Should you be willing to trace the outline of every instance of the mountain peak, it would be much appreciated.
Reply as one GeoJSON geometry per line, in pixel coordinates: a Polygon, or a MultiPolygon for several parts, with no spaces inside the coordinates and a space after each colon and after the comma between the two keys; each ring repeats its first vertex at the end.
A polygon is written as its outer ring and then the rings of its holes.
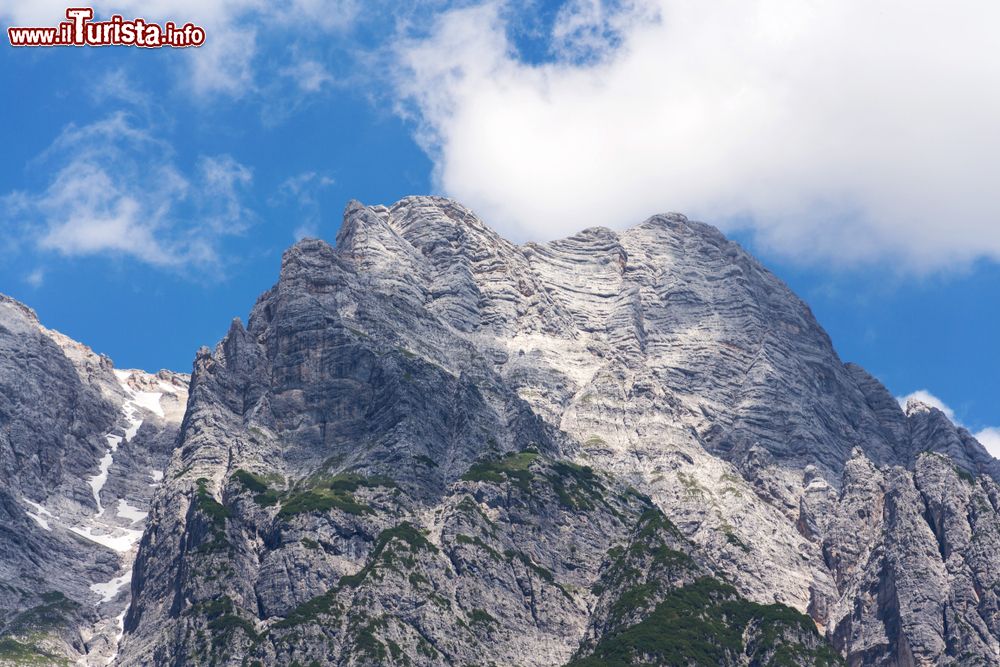
{"type": "MultiPolygon", "coordinates": [[[[52,568],[61,591],[98,616],[106,638],[128,595],[115,587],[132,554],[79,557],[82,567],[45,548],[68,524],[68,508],[94,504],[95,539],[120,547],[114,537],[136,513],[121,494],[127,489],[143,502],[155,491],[131,578],[129,606],[116,665],[196,662],[222,664],[501,664],[554,667],[608,662],[735,665],[782,660],[799,664],[895,665],[901,645],[913,664],[945,664],[966,655],[991,665],[1000,657],[1000,632],[988,625],[1000,547],[999,468],[968,433],[925,404],[899,405],[875,377],[840,359],[806,304],[747,252],[714,228],[677,214],[656,215],[623,230],[595,226],[563,239],[519,245],[504,239],[464,206],[443,197],[408,197],[388,206],[348,202],[336,245],[305,238],[284,252],[278,282],[258,298],[245,327],[237,317],[216,348],[199,350],[179,431],[161,422],[180,417],[183,377],[123,373],[44,332],[15,302],[0,299],[0,306],[29,336],[0,327],[0,395],[41,408],[0,434],[0,470],[31,470],[40,483],[0,498],[0,507],[15,506],[11,527],[0,516],[0,553],[20,553],[9,536],[28,535],[25,554],[54,553],[52,568]],[[115,473],[146,459],[157,462],[156,475],[115,473]],[[80,581],[93,582],[100,570],[98,607],[80,581]],[[673,642],[682,630],[698,640],[673,642]]],[[[12,627],[3,608],[32,610],[45,600],[7,598],[15,587],[0,586],[0,628],[12,627]]],[[[66,638],[89,624],[90,618],[66,621],[66,638]]],[[[58,651],[78,659],[79,644],[66,640],[58,651]]]]}

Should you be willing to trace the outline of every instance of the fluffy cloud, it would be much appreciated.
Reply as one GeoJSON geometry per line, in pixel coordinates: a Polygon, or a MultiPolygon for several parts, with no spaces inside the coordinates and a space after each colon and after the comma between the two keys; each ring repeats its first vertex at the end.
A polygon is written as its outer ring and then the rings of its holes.
{"type": "Polygon", "coordinates": [[[1000,428],[994,427],[988,427],[977,432],[973,436],[995,457],[1000,459],[1000,428]]]}
{"type": "MultiPolygon", "coordinates": [[[[149,21],[164,22],[170,19],[181,24],[189,21],[206,28],[207,38],[204,46],[181,53],[189,67],[183,81],[193,92],[204,95],[217,93],[239,97],[257,89],[256,73],[254,63],[260,49],[260,42],[279,34],[291,40],[333,33],[351,26],[359,15],[360,5],[356,0],[286,0],[274,2],[266,0],[152,0],[96,0],[88,5],[94,9],[96,20],[104,20],[115,12],[128,18],[141,17],[149,21]]],[[[49,26],[65,19],[66,3],[59,0],[12,0],[0,6],[0,20],[14,25],[49,26]]]]}
{"type": "Polygon", "coordinates": [[[1,222],[10,235],[24,238],[41,250],[71,256],[110,254],[130,257],[160,267],[209,267],[219,264],[216,243],[221,237],[242,231],[250,215],[241,204],[241,196],[252,180],[249,170],[228,156],[200,156],[193,179],[183,175],[173,162],[171,147],[144,128],[135,125],[125,113],[119,113],[85,126],[69,125],[31,167],[52,175],[46,187],[38,192],[16,191],[4,196],[1,222]]]}
{"type": "MultiPolygon", "coordinates": [[[[938,397],[925,389],[920,389],[897,399],[901,407],[905,407],[908,400],[912,399],[933,407],[944,413],[951,421],[960,426],[963,425],[956,418],[954,410],[938,397]]],[[[1000,458],[1000,427],[986,427],[975,433],[973,435],[987,450],[993,457],[1000,458]]]]}
{"type": "Polygon", "coordinates": [[[613,3],[575,0],[564,7],[551,31],[549,56],[541,63],[523,58],[512,38],[507,4],[494,2],[444,12],[429,36],[400,43],[396,86],[406,113],[413,113],[421,124],[421,139],[435,160],[438,187],[474,208],[514,238],[550,239],[590,225],[620,226],[634,223],[657,211],[678,210],[732,229],[747,225],[768,249],[798,259],[846,264],[887,261],[917,273],[985,258],[1000,259],[1000,200],[995,195],[995,174],[1000,173],[1000,59],[993,26],[1000,22],[1000,4],[977,0],[916,3],[894,0],[873,4],[859,0],[738,0],[613,3]]]}
{"type": "Polygon", "coordinates": [[[949,420],[956,422],[954,411],[938,397],[925,389],[920,389],[902,397],[896,397],[900,406],[905,408],[907,402],[912,399],[924,404],[935,408],[939,410],[947,416],[949,420]]]}

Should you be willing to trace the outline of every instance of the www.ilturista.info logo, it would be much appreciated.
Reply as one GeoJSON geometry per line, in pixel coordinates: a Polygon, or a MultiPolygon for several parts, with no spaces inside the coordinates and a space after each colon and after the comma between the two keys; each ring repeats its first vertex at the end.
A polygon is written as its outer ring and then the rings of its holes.
{"type": "Polygon", "coordinates": [[[198,47],[205,43],[206,35],[205,29],[190,22],[178,27],[172,20],[161,25],[138,18],[126,20],[120,15],[114,15],[107,21],[92,21],[94,13],[92,8],[68,8],[65,13],[67,20],[54,27],[9,27],[7,31],[10,43],[14,47],[41,46],[134,46],[148,48],[171,47],[198,47]]]}

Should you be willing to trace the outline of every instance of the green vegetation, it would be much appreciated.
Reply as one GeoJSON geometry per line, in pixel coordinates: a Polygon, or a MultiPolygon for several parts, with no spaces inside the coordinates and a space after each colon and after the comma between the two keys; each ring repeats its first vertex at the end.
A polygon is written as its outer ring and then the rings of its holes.
{"type": "Polygon", "coordinates": [[[476,463],[463,475],[462,479],[468,481],[484,481],[496,483],[502,483],[508,480],[523,491],[530,491],[530,486],[533,476],[530,467],[539,457],[538,452],[528,451],[509,454],[499,459],[481,461],[476,463]]]}
{"type": "Polygon", "coordinates": [[[481,518],[484,523],[488,526],[488,529],[491,534],[495,533],[496,528],[495,524],[485,513],[481,508],[478,503],[469,496],[465,496],[455,507],[456,510],[466,514],[475,515],[481,518]]]}
{"type": "Polygon", "coordinates": [[[778,667],[794,667],[805,664],[827,666],[843,664],[838,654],[820,638],[811,619],[784,605],[760,605],[743,600],[732,586],[709,576],[702,576],[679,588],[673,588],[670,583],[697,575],[699,568],[689,555],[677,549],[686,542],[680,532],[658,509],[650,508],[642,514],[629,545],[609,550],[610,565],[593,591],[598,595],[616,590],[617,596],[609,606],[605,634],[589,655],[579,655],[566,667],[623,667],[629,665],[666,665],[707,666],[743,664],[749,657],[749,664],[778,667]]]}
{"type": "Polygon", "coordinates": [[[468,615],[470,621],[473,626],[487,627],[498,624],[498,621],[491,615],[483,609],[475,608],[470,611],[468,615]]]}
{"type": "Polygon", "coordinates": [[[215,500],[213,496],[208,492],[207,487],[209,480],[205,478],[199,478],[197,481],[197,493],[196,498],[197,508],[210,519],[215,526],[220,529],[225,527],[225,521],[232,516],[231,510],[224,505],[215,500]]]}
{"type": "Polygon", "coordinates": [[[277,629],[285,629],[314,621],[322,615],[339,615],[343,610],[336,600],[336,588],[326,593],[315,597],[301,604],[289,613],[287,617],[272,626],[277,629]]]}
{"type": "Polygon", "coordinates": [[[232,476],[233,479],[239,482],[248,490],[258,494],[268,491],[268,485],[262,476],[250,472],[243,469],[238,469],[232,476]]]}
{"type": "Polygon", "coordinates": [[[232,634],[237,630],[242,630],[250,639],[255,641],[260,638],[251,622],[235,614],[226,614],[217,617],[208,622],[208,627],[213,636],[212,641],[216,645],[228,644],[231,639],[232,634]]]}
{"type": "Polygon", "coordinates": [[[276,498],[281,504],[279,516],[285,518],[303,513],[336,509],[355,515],[367,514],[373,511],[370,507],[357,501],[353,495],[359,488],[396,487],[395,481],[383,476],[366,477],[353,473],[343,473],[333,476],[318,474],[307,478],[300,487],[276,498]]]}
{"type": "Polygon", "coordinates": [[[231,640],[233,633],[241,629],[248,638],[255,642],[261,638],[251,621],[240,616],[237,608],[232,599],[224,595],[213,599],[200,602],[193,605],[185,612],[185,616],[203,616],[212,635],[212,644],[216,647],[228,644],[231,640]]]}
{"type": "Polygon", "coordinates": [[[670,546],[665,539],[669,535],[679,543],[686,542],[679,531],[657,508],[650,508],[641,515],[631,542],[626,548],[620,547],[609,550],[608,556],[613,560],[605,575],[592,589],[596,594],[608,590],[622,590],[618,598],[609,609],[609,625],[618,626],[637,613],[650,609],[663,591],[666,582],[688,573],[697,571],[697,566],[689,555],[670,546]]]}
{"type": "Polygon", "coordinates": [[[275,505],[278,501],[280,497],[280,493],[273,489],[269,488],[267,481],[264,477],[239,468],[232,476],[232,479],[236,481],[253,494],[254,501],[261,507],[267,507],[275,505]]]}
{"type": "Polygon", "coordinates": [[[223,595],[213,599],[193,604],[185,613],[187,615],[204,615],[206,618],[211,619],[220,615],[232,612],[235,606],[231,599],[227,596],[223,595]]]}
{"type": "Polygon", "coordinates": [[[70,665],[69,660],[54,655],[40,649],[32,644],[24,643],[9,637],[0,638],[0,663],[5,663],[19,665],[36,665],[50,667],[57,665],[70,665]]]}
{"type": "Polygon", "coordinates": [[[559,589],[560,591],[568,600],[573,601],[572,595],[569,592],[563,585],[556,581],[552,572],[546,568],[536,563],[524,552],[508,550],[503,553],[509,561],[513,562],[515,560],[519,561],[543,580],[559,589]]]}
{"type": "Polygon", "coordinates": [[[749,656],[752,664],[792,667],[806,663],[827,666],[842,665],[843,661],[819,636],[811,620],[793,609],[780,604],[760,605],[741,599],[734,588],[711,577],[703,577],[686,586],[671,590],[649,616],[634,625],[601,640],[590,655],[572,660],[566,667],[620,667],[651,664],[713,666],[739,663],[739,656],[749,656]],[[750,637],[744,642],[745,632],[750,637]]]}
{"type": "Polygon", "coordinates": [[[579,465],[568,461],[552,461],[545,457],[549,465],[541,466],[543,457],[537,450],[527,449],[520,452],[510,453],[498,459],[486,459],[473,464],[461,479],[468,481],[482,481],[497,484],[509,483],[526,493],[531,493],[531,484],[540,479],[548,482],[563,507],[575,511],[585,511],[593,509],[597,504],[602,504],[616,517],[621,518],[620,512],[608,502],[605,496],[606,490],[599,477],[590,466],[579,465]]]}
{"type": "MultiPolygon", "coordinates": [[[[281,491],[270,486],[268,477],[240,469],[232,475],[231,479],[253,494],[254,502],[263,507],[269,507],[280,503],[279,517],[285,518],[304,513],[336,509],[350,514],[359,515],[369,513],[373,511],[370,507],[356,500],[353,494],[360,488],[395,487],[395,482],[390,478],[383,476],[366,477],[355,473],[343,473],[336,475],[318,473],[310,476],[288,491],[281,491]]],[[[276,481],[283,484],[283,479],[278,477],[276,481]]],[[[334,460],[327,463],[333,466],[334,460]]]]}
{"type": "Polygon", "coordinates": [[[604,502],[604,490],[592,468],[588,466],[582,466],[569,462],[554,462],[552,468],[553,474],[548,477],[561,504],[569,509],[576,510],[589,510],[594,508],[594,502],[604,502]]]}
{"type": "Polygon", "coordinates": [[[345,326],[346,329],[356,336],[364,339],[368,339],[371,337],[366,333],[358,329],[349,326],[345,326]]]}
{"type": "Polygon", "coordinates": [[[935,457],[950,465],[961,480],[974,486],[976,482],[976,476],[972,473],[962,468],[955,463],[951,457],[944,453],[927,449],[921,452],[920,456],[926,455],[935,457]]]}
{"type": "Polygon", "coordinates": [[[477,546],[476,547],[489,554],[496,561],[501,562],[504,560],[501,554],[487,544],[480,538],[463,534],[457,534],[455,540],[457,544],[477,546]]]}
{"type": "Polygon", "coordinates": [[[724,533],[728,543],[740,549],[745,553],[750,553],[751,548],[732,532],[727,529],[724,533]]]}
{"type": "Polygon", "coordinates": [[[502,554],[477,537],[460,534],[456,534],[455,539],[456,544],[474,546],[488,554],[491,558],[499,563],[511,563],[518,561],[544,581],[557,587],[567,599],[572,600],[572,596],[560,583],[556,582],[553,573],[546,568],[537,564],[526,554],[519,551],[507,550],[502,554]]]}
{"type": "MultiPolygon", "coordinates": [[[[233,547],[224,532],[220,530],[214,530],[211,535],[211,539],[207,540],[195,547],[194,552],[201,554],[207,554],[227,552],[233,547]]],[[[208,578],[213,581],[218,576],[214,575],[208,578]]]]}
{"type": "MultiPolygon", "coordinates": [[[[437,553],[437,547],[431,543],[419,529],[406,521],[395,527],[382,531],[376,539],[366,564],[357,574],[342,576],[336,587],[303,603],[290,612],[286,618],[274,624],[275,629],[285,629],[312,622],[324,615],[340,615],[344,610],[337,601],[338,594],[343,587],[355,587],[361,584],[378,564],[391,565],[397,561],[411,566],[415,565],[415,555],[422,551],[437,553]]],[[[410,581],[413,585],[430,584],[426,577],[418,573],[410,573],[410,581]]]]}
{"type": "Polygon", "coordinates": [[[206,516],[211,522],[211,537],[197,546],[194,550],[199,553],[205,554],[227,551],[232,547],[225,532],[226,521],[233,515],[229,508],[215,500],[208,490],[207,485],[209,480],[200,477],[197,481],[197,490],[194,504],[197,510],[206,516]]]}
{"type": "Polygon", "coordinates": [[[551,571],[537,564],[526,554],[519,551],[507,550],[504,555],[511,561],[518,560],[535,573],[542,579],[548,583],[555,584],[554,576],[551,571]]]}
{"type": "Polygon", "coordinates": [[[432,645],[422,636],[418,635],[417,640],[417,652],[426,657],[433,659],[438,657],[439,653],[436,648],[432,645]]]}
{"type": "Polygon", "coordinates": [[[174,474],[172,479],[178,479],[182,477],[193,468],[193,464],[189,464],[181,470],[174,474]]]}
{"type": "Polygon", "coordinates": [[[707,495],[706,491],[694,476],[678,471],[677,473],[677,477],[685,489],[685,494],[690,498],[701,498],[707,495]]]}
{"type": "Polygon", "coordinates": [[[71,616],[82,608],[79,603],[68,598],[60,592],[53,591],[41,595],[41,603],[18,614],[3,629],[6,634],[20,634],[44,632],[65,626],[72,620],[71,616]]]}
{"type": "Polygon", "coordinates": [[[405,546],[407,553],[400,555],[400,560],[411,567],[416,563],[413,556],[421,551],[438,552],[437,547],[427,540],[421,531],[408,522],[404,522],[394,527],[382,531],[376,539],[367,563],[357,574],[342,576],[338,584],[356,587],[362,582],[381,560],[390,564],[398,557],[389,547],[393,542],[397,542],[405,546]]]}
{"type": "Polygon", "coordinates": [[[393,657],[392,664],[400,664],[400,658],[404,657],[401,648],[393,641],[389,640],[389,650],[376,636],[376,630],[388,628],[388,621],[383,617],[371,621],[360,629],[356,636],[354,644],[354,651],[358,654],[374,660],[378,664],[389,664],[388,658],[391,651],[393,657]]]}
{"type": "Polygon", "coordinates": [[[329,489],[319,488],[293,493],[283,501],[279,516],[285,518],[299,514],[316,511],[327,511],[331,509],[337,509],[350,514],[359,515],[373,511],[368,506],[358,503],[350,493],[333,491],[329,489]]]}
{"type": "Polygon", "coordinates": [[[676,539],[686,541],[679,529],[657,508],[653,507],[648,509],[641,515],[637,525],[638,529],[635,537],[638,540],[645,540],[666,533],[670,535],[676,539]]]}

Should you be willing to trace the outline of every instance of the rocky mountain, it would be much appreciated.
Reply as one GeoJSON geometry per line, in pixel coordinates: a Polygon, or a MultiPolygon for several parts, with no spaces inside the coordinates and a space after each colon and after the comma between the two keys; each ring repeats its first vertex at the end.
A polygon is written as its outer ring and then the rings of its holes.
{"type": "Polygon", "coordinates": [[[40,324],[33,310],[0,295],[0,664],[58,664],[67,658],[86,665],[106,665],[115,652],[129,598],[132,563],[150,505],[172,451],[187,398],[188,377],[165,371],[156,375],[114,368],[110,360],[40,324]]]}
{"type": "MultiPolygon", "coordinates": [[[[305,239],[285,252],[278,281],[214,349],[198,350],[178,431],[185,377],[114,373],[108,361],[43,329],[23,306],[3,301],[1,378],[16,400],[0,406],[0,462],[11,518],[0,515],[0,546],[20,569],[0,570],[2,583],[32,574],[29,537],[92,550],[92,563],[73,566],[74,554],[50,549],[42,565],[73,576],[48,587],[76,605],[67,622],[41,639],[8,617],[0,630],[16,647],[123,665],[937,665],[1000,664],[1000,486],[1000,465],[968,434],[935,409],[913,401],[903,407],[866,371],[841,361],[806,305],[747,253],[711,227],[676,215],[657,216],[620,233],[598,227],[554,243],[513,245],[453,201],[419,196],[386,207],[349,204],[335,245],[305,239]],[[108,509],[121,500],[147,514],[133,565],[129,555],[141,521],[108,509]],[[92,545],[106,531],[130,540],[122,555],[92,545]],[[90,628],[109,625],[127,606],[120,639],[90,628]],[[131,566],[131,590],[114,593],[119,583],[131,566]]],[[[26,596],[13,602],[23,615],[46,601],[26,596]]]]}

